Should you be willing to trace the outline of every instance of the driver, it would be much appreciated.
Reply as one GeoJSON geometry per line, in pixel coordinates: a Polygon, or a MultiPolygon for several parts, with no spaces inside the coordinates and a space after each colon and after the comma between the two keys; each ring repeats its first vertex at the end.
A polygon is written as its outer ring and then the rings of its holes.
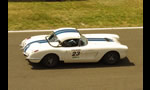
{"type": "Polygon", "coordinates": [[[78,44],[74,41],[76,40],[70,40],[69,39],[68,44],[70,44],[70,46],[76,46],[78,44]]]}

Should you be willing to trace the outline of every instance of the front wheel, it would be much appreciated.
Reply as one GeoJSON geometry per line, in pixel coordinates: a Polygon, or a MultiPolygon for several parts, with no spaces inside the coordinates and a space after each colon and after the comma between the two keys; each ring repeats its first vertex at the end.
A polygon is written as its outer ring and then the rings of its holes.
{"type": "Polygon", "coordinates": [[[103,63],[111,65],[115,64],[120,60],[120,56],[119,53],[113,51],[111,52],[106,53],[102,59],[103,63]]]}
{"type": "Polygon", "coordinates": [[[59,58],[55,55],[46,55],[42,60],[41,62],[44,66],[49,67],[54,67],[58,64],[59,60],[59,58]]]}

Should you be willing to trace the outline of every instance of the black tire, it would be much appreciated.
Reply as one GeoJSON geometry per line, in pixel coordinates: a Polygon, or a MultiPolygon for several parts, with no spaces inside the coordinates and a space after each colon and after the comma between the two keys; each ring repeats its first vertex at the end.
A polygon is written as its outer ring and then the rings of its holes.
{"type": "Polygon", "coordinates": [[[106,53],[102,59],[102,62],[105,64],[112,65],[118,63],[119,59],[120,61],[120,56],[118,52],[112,51],[107,53],[106,53]]]}
{"type": "Polygon", "coordinates": [[[47,55],[43,58],[41,62],[44,66],[49,67],[54,67],[58,64],[59,60],[58,56],[52,54],[48,54],[50,55],[47,55]]]}

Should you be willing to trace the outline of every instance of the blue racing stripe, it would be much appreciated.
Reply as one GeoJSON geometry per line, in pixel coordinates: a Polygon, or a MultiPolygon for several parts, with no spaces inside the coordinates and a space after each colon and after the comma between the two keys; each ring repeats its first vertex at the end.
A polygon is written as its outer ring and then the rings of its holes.
{"type": "Polygon", "coordinates": [[[104,38],[87,38],[89,42],[90,41],[111,41],[112,43],[113,40],[106,38],[108,39],[104,38]]]}
{"type": "Polygon", "coordinates": [[[36,43],[47,43],[47,40],[36,40],[38,41],[34,41],[27,44],[24,48],[24,52],[26,52],[26,51],[30,46],[31,44],[36,43]]]}
{"type": "Polygon", "coordinates": [[[78,33],[78,31],[73,29],[67,29],[63,30],[60,30],[55,32],[56,35],[60,34],[65,33],[71,32],[78,33]]]}

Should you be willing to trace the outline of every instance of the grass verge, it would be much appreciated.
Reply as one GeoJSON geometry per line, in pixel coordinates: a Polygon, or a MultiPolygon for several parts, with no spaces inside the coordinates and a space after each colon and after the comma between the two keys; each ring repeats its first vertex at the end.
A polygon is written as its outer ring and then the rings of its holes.
{"type": "Polygon", "coordinates": [[[100,27],[126,27],[139,26],[143,26],[143,0],[80,0],[82,1],[76,0],[78,1],[74,1],[54,2],[8,2],[8,30],[14,30],[43,29],[53,29],[61,27],[67,27],[86,28],[90,28],[95,27],[93,28],[100,27]]]}

